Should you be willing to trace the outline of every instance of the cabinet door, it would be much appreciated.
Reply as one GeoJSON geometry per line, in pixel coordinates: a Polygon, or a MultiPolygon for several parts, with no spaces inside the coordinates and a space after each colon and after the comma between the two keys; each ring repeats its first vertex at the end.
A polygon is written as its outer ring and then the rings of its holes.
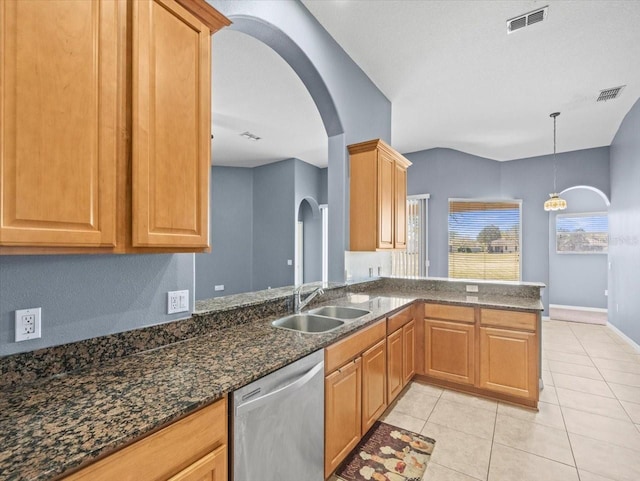
{"type": "Polygon", "coordinates": [[[30,246],[115,246],[116,204],[116,167],[119,97],[118,66],[120,1],[2,0],[0,4],[0,60],[2,76],[0,83],[0,173],[1,210],[0,215],[0,245],[30,246]]]}
{"type": "Polygon", "coordinates": [[[425,369],[426,375],[446,380],[467,384],[474,384],[474,325],[425,319],[425,369]]]}
{"type": "Polygon", "coordinates": [[[391,403],[401,391],[403,387],[403,344],[402,329],[399,329],[387,337],[388,365],[388,402],[391,403]]]}
{"type": "Polygon", "coordinates": [[[402,327],[403,335],[403,386],[407,385],[412,379],[416,372],[415,365],[415,348],[416,340],[415,321],[413,320],[402,327]]]}
{"type": "Polygon", "coordinates": [[[227,450],[225,444],[211,453],[205,456],[168,480],[169,481],[227,481],[227,450]]]}
{"type": "Polygon", "coordinates": [[[386,384],[387,378],[386,340],[383,339],[377,344],[362,354],[362,424],[361,431],[362,437],[367,432],[384,411],[387,406],[387,388],[386,384]]]}
{"type": "Polygon", "coordinates": [[[394,207],[395,203],[394,194],[394,174],[395,164],[392,158],[388,157],[384,152],[380,151],[378,153],[378,249],[394,248],[394,207]]]}
{"type": "Polygon", "coordinates": [[[133,72],[132,101],[133,105],[132,172],[132,242],[134,246],[179,247],[208,247],[208,190],[210,167],[210,31],[203,23],[173,0],[133,1],[133,72]]]}
{"type": "Polygon", "coordinates": [[[361,359],[360,357],[325,378],[325,479],[329,476],[346,456],[357,444],[361,437],[362,378],[361,359]]]}
{"type": "Polygon", "coordinates": [[[535,334],[508,330],[482,327],[480,331],[480,387],[494,391],[538,401],[538,382],[537,343],[535,334]]]}
{"type": "Polygon", "coordinates": [[[394,247],[397,249],[406,249],[407,212],[406,211],[407,198],[406,187],[406,169],[398,163],[394,163],[394,190],[395,200],[394,198],[395,211],[394,228],[395,226],[394,247]]]}

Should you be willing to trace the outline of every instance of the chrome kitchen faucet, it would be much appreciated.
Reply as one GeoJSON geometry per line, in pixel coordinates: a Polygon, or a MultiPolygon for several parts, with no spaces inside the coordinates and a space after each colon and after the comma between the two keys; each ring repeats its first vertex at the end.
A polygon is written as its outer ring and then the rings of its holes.
{"type": "Polygon", "coordinates": [[[303,285],[302,283],[300,286],[294,288],[294,294],[293,292],[294,300],[294,312],[297,314],[317,296],[324,294],[324,290],[320,287],[319,287],[314,290],[303,300],[301,297],[303,285]]]}

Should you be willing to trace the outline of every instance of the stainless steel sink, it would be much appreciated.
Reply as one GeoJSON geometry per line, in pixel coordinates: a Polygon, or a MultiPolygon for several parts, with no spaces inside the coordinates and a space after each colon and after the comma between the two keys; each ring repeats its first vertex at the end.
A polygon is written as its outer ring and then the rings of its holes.
{"type": "Polygon", "coordinates": [[[337,319],[320,315],[306,314],[294,314],[276,320],[272,322],[273,326],[284,329],[307,333],[324,333],[338,328],[344,324],[344,321],[337,319]]]}
{"type": "Polygon", "coordinates": [[[310,314],[325,316],[340,319],[355,319],[361,317],[370,313],[370,311],[362,309],[350,307],[336,306],[324,306],[309,311],[310,314]]]}

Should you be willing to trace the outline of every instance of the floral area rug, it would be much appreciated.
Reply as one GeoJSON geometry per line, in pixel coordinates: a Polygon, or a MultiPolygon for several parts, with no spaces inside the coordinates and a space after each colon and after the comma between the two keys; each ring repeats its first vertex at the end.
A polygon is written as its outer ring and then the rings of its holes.
{"type": "Polygon", "coordinates": [[[425,471],[435,445],[436,440],[378,421],[350,454],[336,471],[337,478],[344,481],[420,481],[425,471]]]}

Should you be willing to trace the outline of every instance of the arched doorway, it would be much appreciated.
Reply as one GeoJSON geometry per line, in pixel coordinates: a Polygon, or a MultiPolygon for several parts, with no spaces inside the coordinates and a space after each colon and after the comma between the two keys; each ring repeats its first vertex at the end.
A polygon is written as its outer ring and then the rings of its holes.
{"type": "Polygon", "coordinates": [[[295,284],[298,285],[303,283],[319,281],[322,280],[322,269],[323,231],[322,220],[320,208],[317,201],[311,197],[306,197],[300,203],[297,210],[296,247],[295,272],[295,284]]]}
{"type": "Polygon", "coordinates": [[[607,322],[607,299],[609,287],[607,244],[608,232],[607,233],[609,199],[603,192],[593,186],[573,186],[562,191],[561,195],[567,202],[568,206],[566,210],[549,213],[549,311],[551,319],[602,324],[607,322]]]}

